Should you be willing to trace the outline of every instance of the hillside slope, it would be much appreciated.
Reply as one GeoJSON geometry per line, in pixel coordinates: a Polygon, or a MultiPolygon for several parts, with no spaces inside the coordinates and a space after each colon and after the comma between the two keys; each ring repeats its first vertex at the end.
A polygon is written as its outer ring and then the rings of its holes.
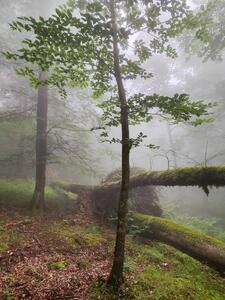
{"type": "Polygon", "coordinates": [[[80,213],[76,197],[57,195],[50,190],[48,192],[48,202],[53,207],[55,202],[57,209],[43,216],[31,215],[23,206],[29,199],[29,189],[32,190],[32,184],[20,182],[9,182],[15,189],[7,189],[6,182],[0,181],[0,203],[1,207],[0,220],[0,299],[35,299],[72,299],[77,300],[100,299],[104,300],[119,299],[137,299],[141,300],[154,299],[190,299],[225,300],[225,281],[215,272],[195,260],[171,247],[158,242],[148,242],[128,236],[127,242],[125,271],[126,279],[121,295],[113,296],[104,289],[104,281],[107,277],[110,270],[114,242],[114,230],[98,224],[94,218],[83,209],[80,213]],[[3,209],[7,204],[7,209],[3,209]]]}

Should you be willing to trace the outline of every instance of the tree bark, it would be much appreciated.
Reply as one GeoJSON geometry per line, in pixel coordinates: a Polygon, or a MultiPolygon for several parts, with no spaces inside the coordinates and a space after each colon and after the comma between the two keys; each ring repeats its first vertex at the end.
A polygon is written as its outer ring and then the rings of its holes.
{"type": "Polygon", "coordinates": [[[134,188],[138,186],[154,185],[163,186],[197,186],[202,188],[207,195],[209,192],[208,187],[213,186],[218,187],[225,186],[225,166],[219,166],[217,167],[201,167],[181,168],[165,171],[150,171],[131,178],[130,183],[130,187],[134,188]]]}
{"type": "MultiPolygon", "coordinates": [[[[172,170],[160,171],[147,171],[138,175],[130,177],[129,186],[130,189],[145,186],[151,185],[158,186],[196,186],[201,188],[205,188],[209,186],[220,187],[225,186],[225,166],[214,166],[210,167],[201,167],[181,168],[172,170]]],[[[81,191],[87,190],[91,190],[94,192],[99,190],[102,191],[116,191],[120,186],[120,181],[112,183],[93,186],[72,184],[62,186],[61,184],[56,182],[51,184],[60,187],[72,192],[77,193],[81,191]]]]}
{"type": "Polygon", "coordinates": [[[108,284],[113,287],[117,289],[119,288],[123,280],[123,274],[125,245],[127,208],[129,187],[130,168],[129,163],[130,144],[129,139],[129,125],[128,108],[125,89],[122,78],[122,74],[119,59],[118,35],[116,19],[115,4],[114,0],[110,0],[111,20],[112,25],[113,43],[114,72],[117,84],[119,97],[121,108],[121,119],[122,141],[122,177],[119,200],[117,228],[116,240],[112,270],[108,279],[108,284]]]}
{"type": "MultiPolygon", "coordinates": [[[[37,111],[37,116],[36,120],[37,124],[36,137],[36,171],[35,188],[33,196],[31,202],[31,208],[37,208],[35,209],[45,210],[45,200],[44,195],[46,180],[46,169],[47,147],[47,122],[48,100],[48,87],[43,84],[38,87],[37,111]]],[[[41,71],[39,76],[40,80],[46,80],[47,74],[41,71]]]]}
{"type": "Polygon", "coordinates": [[[134,224],[140,228],[140,235],[145,238],[152,240],[157,240],[165,243],[172,246],[177,249],[199,261],[209,266],[220,273],[220,274],[225,275],[225,243],[221,241],[217,240],[198,231],[192,230],[182,225],[177,224],[170,220],[162,218],[143,215],[134,213],[133,217],[134,221],[134,224]]]}

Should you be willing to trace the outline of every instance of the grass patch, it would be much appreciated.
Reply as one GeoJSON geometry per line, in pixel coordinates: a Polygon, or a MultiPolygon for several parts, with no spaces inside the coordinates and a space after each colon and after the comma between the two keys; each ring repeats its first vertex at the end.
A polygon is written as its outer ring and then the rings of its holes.
{"type": "Polygon", "coordinates": [[[87,246],[99,246],[105,242],[105,240],[102,236],[100,232],[98,227],[95,225],[86,225],[88,226],[74,225],[72,226],[63,222],[59,223],[57,223],[52,226],[50,230],[56,234],[59,238],[64,240],[70,247],[87,246]]]}
{"type": "MultiPolygon", "coordinates": [[[[16,179],[10,180],[6,180],[0,179],[0,208],[5,210],[14,209],[25,209],[29,208],[30,201],[32,197],[34,189],[35,184],[33,180],[22,180],[16,179]]],[[[62,194],[63,193],[57,193],[54,189],[49,186],[46,186],[45,193],[46,206],[49,211],[55,211],[55,210],[63,212],[68,211],[75,208],[76,201],[76,197],[70,193],[66,192],[62,194]]]]}

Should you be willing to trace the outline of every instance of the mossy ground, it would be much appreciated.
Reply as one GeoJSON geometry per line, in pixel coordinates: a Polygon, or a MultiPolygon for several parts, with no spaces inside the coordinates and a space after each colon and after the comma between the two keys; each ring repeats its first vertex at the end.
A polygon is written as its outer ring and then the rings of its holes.
{"type": "Polygon", "coordinates": [[[89,246],[99,246],[105,242],[107,241],[102,237],[102,236],[98,227],[94,224],[84,225],[86,224],[80,225],[72,225],[68,222],[65,219],[61,222],[57,221],[52,224],[49,229],[53,234],[55,234],[62,240],[70,247],[84,246],[88,247],[89,246]]]}
{"type": "MultiPolygon", "coordinates": [[[[0,209],[9,211],[18,210],[22,210],[27,213],[29,209],[29,204],[33,194],[34,188],[34,180],[24,180],[16,179],[10,180],[4,179],[0,179],[0,209]]],[[[76,195],[68,192],[63,191],[60,193],[55,191],[54,189],[47,185],[45,191],[45,197],[47,210],[50,212],[60,211],[63,212],[74,209],[77,199],[76,195]]]]}
{"type": "Polygon", "coordinates": [[[58,207],[53,214],[48,212],[43,216],[24,214],[22,210],[29,202],[33,186],[33,182],[12,181],[0,181],[0,203],[2,210],[0,214],[0,268],[0,299],[78,299],[83,300],[94,299],[111,300],[115,299],[164,300],[225,300],[225,281],[213,271],[200,263],[173,248],[157,242],[146,244],[129,236],[127,240],[125,271],[125,283],[119,296],[111,293],[104,288],[104,284],[102,284],[109,274],[115,237],[112,230],[100,227],[94,220],[73,211],[73,199],[68,200],[66,206],[71,208],[71,212],[65,214],[63,200],[59,198],[55,191],[49,189],[47,193],[47,202],[49,207],[58,207]],[[98,279],[103,277],[103,281],[98,279]]]}
{"type": "Polygon", "coordinates": [[[126,279],[123,287],[120,293],[116,295],[106,289],[104,284],[96,287],[96,289],[92,296],[94,300],[100,299],[105,300],[120,299],[129,300],[127,299],[150,300],[204,300],[225,300],[225,281],[221,278],[213,271],[193,259],[169,246],[156,242],[145,245],[144,244],[134,240],[130,237],[127,244],[127,257],[125,265],[126,279]]]}

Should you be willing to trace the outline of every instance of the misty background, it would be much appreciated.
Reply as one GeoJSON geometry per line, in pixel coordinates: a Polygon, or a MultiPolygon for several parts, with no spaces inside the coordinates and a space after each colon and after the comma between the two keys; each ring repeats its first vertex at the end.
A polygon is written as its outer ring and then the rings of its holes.
{"type": "MultiPolygon", "coordinates": [[[[136,80],[127,86],[128,91],[156,93],[164,95],[172,95],[176,93],[188,93],[193,100],[216,101],[217,105],[212,112],[213,122],[192,128],[189,124],[175,125],[163,120],[158,116],[150,123],[131,127],[131,138],[141,131],[148,136],[142,146],[131,150],[131,167],[138,167],[148,170],[163,170],[177,168],[185,166],[202,166],[225,165],[225,122],[224,118],[225,110],[225,78],[224,74],[225,66],[225,60],[203,62],[201,58],[187,52],[188,44],[192,39],[191,34],[184,33],[175,43],[180,57],[171,59],[163,55],[157,55],[151,58],[145,65],[146,69],[155,76],[145,81],[136,80]],[[150,143],[160,147],[154,150],[145,147],[150,143]]],[[[49,97],[48,154],[48,161],[47,174],[48,180],[62,179],[73,183],[94,184],[101,182],[107,174],[120,166],[120,145],[102,143],[99,132],[90,130],[100,124],[101,110],[96,106],[100,100],[93,100],[89,89],[68,89],[67,99],[62,99],[54,88],[50,88],[49,97]]],[[[27,79],[19,76],[15,72],[18,63],[8,62],[0,54],[0,176],[4,178],[25,178],[29,179],[34,176],[35,156],[35,110],[37,91],[31,88],[27,79]]],[[[161,203],[167,207],[172,206],[190,215],[222,217],[225,211],[224,196],[224,188],[211,189],[208,198],[202,189],[178,187],[176,188],[158,188],[161,203]]],[[[1,9],[0,14],[1,21],[0,34],[0,49],[4,51],[12,51],[21,47],[21,40],[26,36],[11,31],[8,24],[19,16],[46,16],[51,15],[56,7],[65,3],[65,1],[21,0],[0,0],[1,9]]],[[[111,132],[112,137],[120,137],[120,128],[114,128],[111,132]]],[[[191,6],[198,8],[203,1],[189,1],[191,6]]]]}

